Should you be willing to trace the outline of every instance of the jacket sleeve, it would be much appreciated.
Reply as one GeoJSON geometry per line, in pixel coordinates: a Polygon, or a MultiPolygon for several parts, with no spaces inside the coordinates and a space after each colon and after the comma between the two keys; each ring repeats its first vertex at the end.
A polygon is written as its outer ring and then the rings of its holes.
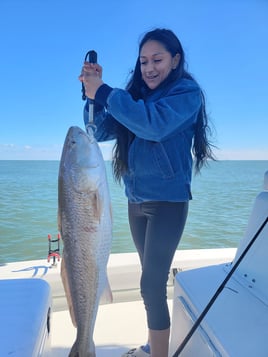
{"type": "MultiPolygon", "coordinates": [[[[96,128],[95,132],[94,130],[94,135],[97,141],[99,141],[99,142],[112,140],[116,138],[116,132],[117,132],[116,128],[119,124],[114,119],[107,111],[103,106],[96,104],[94,104],[94,125],[96,128]]],[[[84,122],[86,128],[89,123],[89,104],[88,100],[84,107],[84,122]]]]}
{"type": "Polygon", "coordinates": [[[113,89],[109,94],[107,100],[107,111],[119,122],[139,137],[144,139],[158,142],[164,140],[175,133],[181,132],[195,123],[201,106],[201,94],[200,89],[196,83],[190,80],[181,80],[165,93],[166,94],[155,99],[145,101],[143,100],[134,101],[131,96],[127,91],[119,89],[113,89]]]}

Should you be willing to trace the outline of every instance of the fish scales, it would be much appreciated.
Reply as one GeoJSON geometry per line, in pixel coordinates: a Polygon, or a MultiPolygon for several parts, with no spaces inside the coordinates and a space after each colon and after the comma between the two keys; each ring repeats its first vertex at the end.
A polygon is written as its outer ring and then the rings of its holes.
{"type": "Polygon", "coordinates": [[[101,294],[107,282],[106,269],[112,242],[112,224],[109,192],[106,175],[105,166],[100,149],[90,129],[87,134],[81,129],[77,127],[71,127],[67,134],[63,148],[59,171],[58,194],[58,222],[64,245],[61,274],[73,323],[77,328],[77,336],[69,356],[74,357],[95,357],[95,350],[93,335],[97,311],[101,294]]]}

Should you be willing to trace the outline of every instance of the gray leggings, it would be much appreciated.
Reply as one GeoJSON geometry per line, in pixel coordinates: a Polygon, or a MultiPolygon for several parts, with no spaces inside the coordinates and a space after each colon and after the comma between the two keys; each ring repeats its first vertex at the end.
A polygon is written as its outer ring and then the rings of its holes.
{"type": "Polygon", "coordinates": [[[132,203],[128,204],[129,221],[131,233],[141,261],[142,271],[140,286],[147,314],[147,321],[149,329],[156,330],[162,330],[170,327],[170,317],[167,302],[167,293],[166,288],[169,272],[173,257],[182,235],[184,228],[188,212],[188,202],[161,202],[153,201],[138,204],[132,203]]]}

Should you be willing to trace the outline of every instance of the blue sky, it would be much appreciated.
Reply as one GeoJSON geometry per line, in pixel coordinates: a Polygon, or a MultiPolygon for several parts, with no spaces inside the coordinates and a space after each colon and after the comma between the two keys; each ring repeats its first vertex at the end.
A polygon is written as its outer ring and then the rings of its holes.
{"type": "MultiPolygon", "coordinates": [[[[0,41],[1,45],[0,66],[0,159],[59,159],[64,139],[68,128],[73,125],[83,126],[82,113],[84,103],[81,99],[81,86],[77,79],[86,52],[94,48],[98,53],[98,61],[103,67],[103,80],[113,87],[124,87],[136,60],[139,40],[145,32],[156,27],[170,28],[178,35],[184,47],[189,70],[196,78],[206,93],[208,111],[216,130],[216,145],[220,148],[216,153],[219,159],[268,159],[268,48],[267,44],[268,32],[268,0],[134,0],[101,0],[95,1],[83,0],[0,0],[0,41]]],[[[111,145],[105,145],[103,149],[106,154],[111,145]]]]}

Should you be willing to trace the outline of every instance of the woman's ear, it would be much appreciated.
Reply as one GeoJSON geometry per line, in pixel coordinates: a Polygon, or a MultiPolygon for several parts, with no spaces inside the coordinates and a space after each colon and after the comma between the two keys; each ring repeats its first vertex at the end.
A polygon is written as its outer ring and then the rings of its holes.
{"type": "Polygon", "coordinates": [[[176,69],[179,64],[180,60],[181,57],[179,53],[177,53],[172,59],[172,68],[173,70],[176,69]]]}

